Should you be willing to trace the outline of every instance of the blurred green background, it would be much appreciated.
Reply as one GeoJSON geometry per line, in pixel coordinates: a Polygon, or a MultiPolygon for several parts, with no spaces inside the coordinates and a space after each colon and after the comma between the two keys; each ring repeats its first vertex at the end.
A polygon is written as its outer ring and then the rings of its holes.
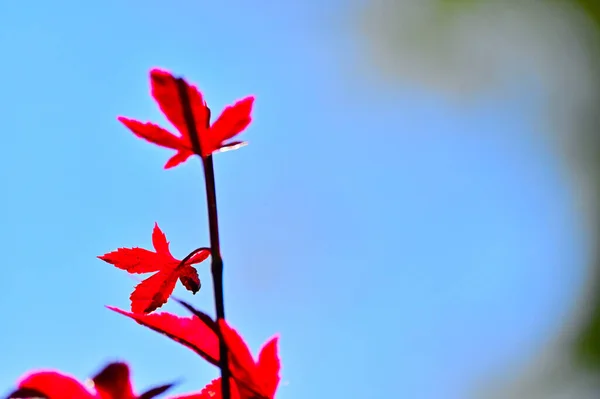
{"type": "Polygon", "coordinates": [[[600,376],[600,246],[600,235],[600,0],[546,0],[542,1],[484,0],[373,0],[356,7],[353,21],[358,26],[365,53],[365,70],[387,83],[393,82],[426,87],[463,103],[474,104],[491,91],[503,90],[518,82],[533,82],[531,87],[540,87],[542,109],[539,120],[555,153],[556,160],[570,177],[587,227],[594,262],[589,267],[572,320],[566,320],[562,329],[549,338],[548,350],[535,356],[529,368],[521,367],[518,373],[499,373],[496,383],[482,390],[481,396],[510,398],[547,397],[569,397],[577,398],[598,397],[600,376]]]}

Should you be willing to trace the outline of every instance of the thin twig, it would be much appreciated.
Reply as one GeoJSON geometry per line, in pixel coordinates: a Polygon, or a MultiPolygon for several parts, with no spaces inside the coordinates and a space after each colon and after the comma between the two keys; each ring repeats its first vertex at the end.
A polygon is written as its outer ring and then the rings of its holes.
{"type": "MultiPolygon", "coordinates": [[[[193,113],[190,104],[187,89],[187,83],[181,78],[177,78],[179,94],[189,136],[194,152],[202,157],[205,178],[209,226],[211,253],[211,268],[214,290],[214,296],[217,320],[225,319],[223,284],[223,262],[220,251],[219,233],[214,170],[212,156],[203,157],[200,144],[193,113]]],[[[231,399],[230,375],[227,347],[222,335],[219,332],[219,364],[221,371],[221,386],[223,399],[231,399]]],[[[208,110],[207,124],[206,129],[209,129],[210,119],[210,110],[208,110]]]]}

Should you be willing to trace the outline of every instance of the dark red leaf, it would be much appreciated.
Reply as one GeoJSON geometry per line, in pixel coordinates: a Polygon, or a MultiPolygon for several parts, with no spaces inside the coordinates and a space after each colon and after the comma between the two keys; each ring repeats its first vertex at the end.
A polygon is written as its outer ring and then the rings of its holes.
{"type": "Polygon", "coordinates": [[[170,389],[176,384],[172,383],[171,384],[167,384],[159,386],[154,387],[139,395],[137,399],[152,399],[160,395],[170,389]]]}
{"type": "Polygon", "coordinates": [[[94,388],[101,398],[120,399],[130,399],[134,398],[132,384],[130,378],[130,371],[129,366],[125,363],[119,362],[115,362],[109,364],[91,379],[94,383],[94,388]]]}
{"type": "Polygon", "coordinates": [[[181,272],[179,274],[179,278],[183,286],[194,294],[195,294],[201,289],[201,283],[197,271],[194,267],[185,265],[181,268],[181,272]]]}

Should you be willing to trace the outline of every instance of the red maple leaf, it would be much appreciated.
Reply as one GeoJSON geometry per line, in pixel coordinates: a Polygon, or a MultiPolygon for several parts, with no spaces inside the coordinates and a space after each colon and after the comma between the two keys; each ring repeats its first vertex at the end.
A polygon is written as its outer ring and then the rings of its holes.
{"type": "Polygon", "coordinates": [[[122,362],[115,362],[107,365],[92,379],[93,387],[88,387],[67,374],[52,370],[43,370],[26,374],[19,380],[17,390],[10,394],[8,398],[24,398],[43,397],[47,399],[65,399],[69,398],[78,399],[151,399],[170,389],[175,384],[167,384],[155,387],[139,395],[134,394],[130,377],[129,365],[122,362]]]}
{"type": "Polygon", "coordinates": [[[136,313],[150,313],[165,304],[172,293],[178,280],[190,291],[194,294],[199,291],[201,285],[197,270],[192,265],[204,261],[211,254],[209,249],[201,249],[185,262],[175,258],[170,252],[169,245],[165,235],[155,222],[152,236],[152,240],[155,252],[138,247],[130,248],[118,248],[117,250],[97,257],[111,264],[130,273],[145,273],[156,272],[155,274],[144,280],[136,286],[130,297],[131,301],[131,310],[136,313]]]}
{"type": "Polygon", "coordinates": [[[161,127],[150,122],[144,123],[121,116],[117,118],[138,137],[157,145],[176,150],[176,154],[169,159],[165,165],[165,169],[172,168],[186,161],[191,155],[196,154],[206,158],[214,152],[234,149],[246,144],[240,141],[226,142],[242,132],[250,123],[254,97],[249,96],[226,107],[214,123],[210,124],[210,110],[207,106],[200,91],[194,86],[164,70],[158,69],[152,69],[150,73],[151,93],[165,116],[175,127],[181,135],[176,135],[161,127]]]}
{"type": "MultiPolygon", "coordinates": [[[[186,304],[182,303],[187,308],[193,311],[194,315],[190,317],[181,317],[168,313],[148,314],[136,314],[113,307],[108,308],[132,319],[140,324],[165,335],[192,350],[201,356],[211,364],[218,366],[219,362],[218,331],[222,334],[227,345],[230,356],[230,371],[240,399],[251,399],[255,398],[270,399],[274,397],[279,381],[280,362],[278,355],[278,336],[274,337],[265,343],[261,349],[257,360],[254,359],[247,345],[241,336],[223,320],[215,322],[208,316],[186,304]]],[[[197,399],[204,398],[197,395],[197,399]]]]}

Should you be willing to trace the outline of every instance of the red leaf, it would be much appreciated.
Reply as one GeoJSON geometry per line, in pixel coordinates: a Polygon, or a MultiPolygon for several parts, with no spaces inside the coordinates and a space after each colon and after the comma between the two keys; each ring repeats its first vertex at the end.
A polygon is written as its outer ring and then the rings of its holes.
{"type": "Polygon", "coordinates": [[[250,399],[258,396],[262,398],[273,398],[279,382],[279,360],[277,352],[278,338],[274,337],[264,345],[259,356],[259,361],[255,362],[247,345],[237,331],[230,326],[225,320],[219,320],[218,324],[229,351],[230,355],[231,368],[232,376],[236,379],[241,398],[246,399],[250,399]]]}
{"type": "MultiPolygon", "coordinates": [[[[188,129],[181,101],[178,79],[168,72],[160,69],[153,69],[150,73],[152,95],[158,104],[162,112],[167,118],[191,144],[190,135],[188,129]]],[[[191,108],[195,124],[196,131],[200,139],[204,136],[209,124],[209,111],[204,100],[202,95],[195,86],[191,85],[184,81],[190,108],[191,108]]]]}
{"type": "Polygon", "coordinates": [[[151,388],[139,395],[137,399],[152,399],[172,388],[175,384],[173,383],[169,383],[171,384],[165,384],[151,388]]]}
{"type": "Polygon", "coordinates": [[[117,119],[133,132],[136,136],[156,145],[172,149],[179,149],[186,148],[186,141],[179,137],[162,128],[161,127],[150,122],[143,123],[139,121],[120,116],[117,119]]]}
{"type": "Polygon", "coordinates": [[[237,388],[242,399],[253,399],[258,398],[269,399],[273,397],[279,382],[280,365],[277,348],[279,340],[277,336],[269,340],[261,349],[258,362],[255,362],[247,345],[237,331],[230,326],[225,320],[220,320],[216,323],[207,315],[183,301],[176,300],[189,311],[195,315],[217,336],[219,328],[227,346],[229,354],[229,365],[231,373],[237,384],[237,388]]]}
{"type": "Polygon", "coordinates": [[[212,125],[210,135],[210,143],[209,154],[217,150],[224,145],[224,141],[230,139],[243,131],[251,122],[251,114],[254,100],[254,96],[249,96],[224,109],[222,113],[212,125]]]}
{"type": "Polygon", "coordinates": [[[256,370],[256,365],[249,349],[243,339],[236,330],[232,328],[223,320],[218,320],[218,324],[231,356],[232,365],[232,369],[239,369],[249,376],[253,375],[256,370]]]}
{"type": "Polygon", "coordinates": [[[240,392],[241,398],[252,398],[258,394],[264,398],[271,398],[275,391],[269,392],[265,387],[266,383],[258,368],[247,345],[237,331],[229,326],[224,320],[219,320],[218,324],[229,351],[230,355],[230,367],[232,375],[237,380],[243,383],[238,384],[240,392]]]}
{"type": "MultiPolygon", "coordinates": [[[[261,350],[258,362],[254,360],[248,347],[241,336],[223,320],[219,320],[218,325],[228,347],[231,374],[235,381],[241,399],[249,399],[256,398],[269,399],[273,398],[279,382],[280,365],[277,350],[278,338],[276,337],[267,342],[261,350]]],[[[219,341],[213,320],[184,302],[178,301],[193,313],[199,315],[186,318],[167,313],[162,313],[146,315],[127,312],[113,307],[107,308],[131,318],[141,324],[167,336],[194,351],[215,366],[219,366],[219,341]]]]}
{"type": "Polygon", "coordinates": [[[156,252],[140,248],[122,248],[98,257],[102,260],[130,273],[139,273],[158,272],[138,284],[130,297],[132,311],[138,313],[150,313],[165,304],[172,293],[179,278],[186,289],[195,294],[202,286],[196,269],[191,265],[199,263],[207,259],[210,254],[210,250],[206,249],[199,251],[183,264],[171,254],[166,237],[156,222],[152,234],[152,241],[156,252]]]}
{"type": "Polygon", "coordinates": [[[136,286],[130,297],[131,303],[131,308],[134,313],[150,313],[162,306],[167,302],[174,289],[177,282],[178,276],[175,271],[163,270],[144,280],[136,286]]]}
{"type": "Polygon", "coordinates": [[[94,399],[95,395],[72,376],[54,371],[45,371],[33,372],[22,378],[18,385],[19,389],[33,390],[44,394],[49,399],[62,399],[66,398],[89,399],[94,399]]]}
{"type": "Polygon", "coordinates": [[[156,253],[160,253],[165,254],[172,258],[169,248],[169,243],[167,240],[165,234],[161,230],[156,222],[154,226],[152,236],[152,240],[153,246],[156,251],[156,253]]]}
{"type": "Polygon", "coordinates": [[[257,365],[261,381],[263,381],[265,393],[268,393],[270,397],[274,395],[280,381],[280,362],[278,354],[278,336],[271,339],[261,348],[257,365]]]}
{"type": "Polygon", "coordinates": [[[117,250],[98,257],[100,259],[130,273],[145,273],[160,271],[161,266],[164,261],[163,257],[158,255],[154,252],[141,248],[135,247],[133,248],[118,248],[117,250]]]}
{"type": "Polygon", "coordinates": [[[41,371],[28,374],[19,381],[17,390],[8,397],[23,398],[43,397],[50,399],[151,399],[171,388],[175,384],[167,384],[153,388],[138,397],[133,392],[129,368],[126,363],[117,362],[106,365],[92,380],[93,388],[88,388],[71,376],[57,371],[41,371]]]}
{"type": "Polygon", "coordinates": [[[251,114],[254,100],[254,96],[247,97],[225,108],[214,124],[210,126],[210,111],[200,91],[193,85],[167,71],[155,68],[150,71],[151,94],[166,117],[176,128],[182,136],[176,135],[152,123],[145,123],[119,116],[119,120],[137,136],[147,141],[163,147],[177,150],[176,154],[169,159],[164,166],[165,169],[172,168],[184,162],[195,153],[205,158],[215,152],[240,148],[245,143],[237,141],[232,143],[225,142],[243,131],[252,122],[251,114]],[[184,111],[189,107],[194,129],[189,128],[184,111]],[[197,139],[200,149],[193,148],[192,142],[197,139]],[[191,137],[193,129],[197,138],[191,137]]]}
{"type": "Polygon", "coordinates": [[[204,251],[200,251],[193,255],[190,259],[186,264],[195,264],[200,263],[205,260],[207,259],[210,254],[210,250],[202,250],[204,251]]]}
{"type": "Polygon", "coordinates": [[[210,363],[214,365],[218,364],[219,351],[218,342],[218,338],[212,329],[208,326],[199,318],[194,316],[190,317],[181,317],[168,313],[138,314],[125,311],[115,307],[107,306],[107,308],[130,318],[142,325],[147,327],[168,337],[194,351],[210,363]]]}
{"type": "Polygon", "coordinates": [[[194,267],[185,265],[187,266],[182,267],[181,271],[179,275],[179,278],[183,286],[194,294],[195,294],[201,289],[201,283],[197,271],[194,267]]]}
{"type": "Polygon", "coordinates": [[[165,169],[169,169],[174,167],[184,162],[191,156],[194,154],[192,151],[184,150],[179,150],[177,153],[168,160],[164,167],[165,169]]]}
{"type": "Polygon", "coordinates": [[[130,377],[130,371],[129,367],[126,363],[118,362],[109,364],[97,374],[93,379],[94,387],[96,391],[101,398],[112,399],[130,399],[135,398],[130,377]]]}

